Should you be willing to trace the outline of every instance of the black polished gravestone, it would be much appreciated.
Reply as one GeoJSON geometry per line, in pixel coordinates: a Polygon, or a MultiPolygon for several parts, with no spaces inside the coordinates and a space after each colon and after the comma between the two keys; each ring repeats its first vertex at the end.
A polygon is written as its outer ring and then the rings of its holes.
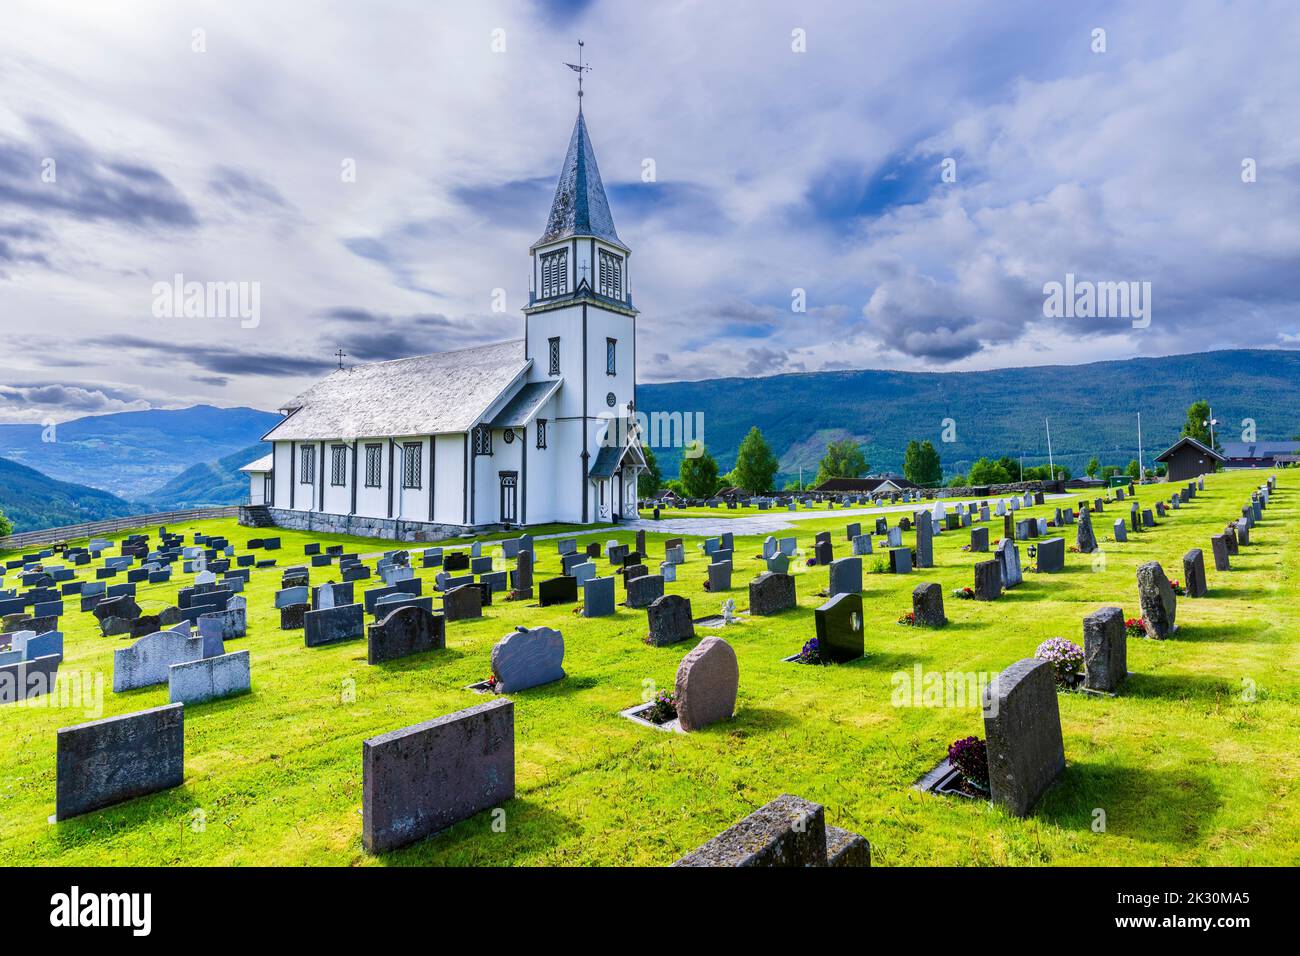
{"type": "Polygon", "coordinates": [[[864,652],[863,623],[863,607],[860,593],[845,593],[837,595],[815,610],[816,633],[820,655],[823,661],[841,663],[861,658],[864,652]]]}
{"type": "Polygon", "coordinates": [[[567,575],[539,581],[537,590],[539,606],[544,607],[577,602],[577,583],[576,578],[567,575]]]}
{"type": "Polygon", "coordinates": [[[467,552],[459,551],[455,552],[449,552],[444,555],[444,562],[443,567],[446,572],[464,571],[469,570],[470,566],[470,558],[467,552]]]}

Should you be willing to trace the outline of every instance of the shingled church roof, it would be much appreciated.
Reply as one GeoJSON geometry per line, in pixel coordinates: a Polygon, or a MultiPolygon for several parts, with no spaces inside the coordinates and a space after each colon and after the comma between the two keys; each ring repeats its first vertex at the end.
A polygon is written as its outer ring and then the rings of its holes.
{"type": "Polygon", "coordinates": [[[617,235],[583,114],[579,111],[560,174],[552,207],[544,233],[534,246],[576,236],[593,236],[626,249],[617,235]]]}
{"type": "Polygon", "coordinates": [[[496,344],[339,369],[288,403],[289,416],[263,436],[263,440],[278,441],[346,440],[366,437],[426,435],[467,431],[519,379],[529,366],[521,339],[496,344]]]}

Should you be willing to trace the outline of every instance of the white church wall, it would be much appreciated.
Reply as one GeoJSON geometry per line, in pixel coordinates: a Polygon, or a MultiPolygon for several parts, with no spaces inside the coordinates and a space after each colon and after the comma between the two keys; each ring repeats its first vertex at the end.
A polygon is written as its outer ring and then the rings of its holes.
{"type": "Polygon", "coordinates": [[[351,443],[326,442],[323,474],[324,488],[324,512],[332,514],[348,514],[351,509],[351,482],[353,453],[351,443]],[[333,485],[333,470],[334,448],[340,444],[344,446],[345,468],[343,486],[333,485]]]}
{"type": "Polygon", "coordinates": [[[394,508],[394,517],[409,520],[429,520],[428,463],[429,443],[427,438],[413,436],[397,439],[394,479],[395,483],[394,508]],[[403,488],[403,446],[409,443],[418,444],[420,448],[419,472],[417,478],[418,488],[403,488]]]}
{"type": "Polygon", "coordinates": [[[462,524],[465,519],[463,511],[464,492],[464,461],[465,435],[458,433],[438,435],[435,439],[437,454],[435,473],[436,496],[435,521],[450,524],[462,524]]]}
{"type": "Polygon", "coordinates": [[[380,437],[372,437],[358,440],[357,445],[358,460],[357,465],[356,514],[367,517],[384,518],[388,517],[388,494],[390,475],[390,452],[388,439],[380,437]],[[378,487],[367,487],[366,482],[366,447],[377,444],[380,448],[380,483],[378,487]]]}

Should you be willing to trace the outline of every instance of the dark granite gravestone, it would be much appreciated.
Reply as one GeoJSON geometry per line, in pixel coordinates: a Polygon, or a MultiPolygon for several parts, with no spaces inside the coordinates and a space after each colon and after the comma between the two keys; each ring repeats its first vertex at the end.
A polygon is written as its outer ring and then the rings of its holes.
{"type": "Polygon", "coordinates": [[[380,622],[370,624],[367,629],[368,648],[367,659],[369,664],[375,665],[417,654],[445,648],[445,618],[421,607],[407,606],[389,612],[380,622]]]}
{"type": "Polygon", "coordinates": [[[498,680],[497,693],[511,693],[561,680],[566,676],[563,667],[564,641],[560,631],[546,627],[528,628],[520,627],[495,644],[491,652],[492,673],[498,680]]]}
{"type": "Polygon", "coordinates": [[[844,593],[860,593],[862,589],[862,561],[860,557],[847,557],[830,562],[828,594],[832,596],[844,593]]]}
{"type": "Polygon", "coordinates": [[[841,664],[862,657],[864,652],[863,621],[863,608],[861,595],[856,593],[837,594],[815,611],[816,634],[822,660],[841,664]]]}
{"type": "Polygon", "coordinates": [[[708,583],[710,592],[718,592],[730,590],[732,585],[732,561],[727,561],[711,563],[708,567],[708,583]]]}
{"type": "Polygon", "coordinates": [[[363,846],[368,853],[380,853],[406,845],[445,829],[483,810],[498,806],[514,797],[515,788],[514,729],[513,702],[503,697],[490,702],[366,740],[363,744],[363,846]]]}
{"type": "Polygon", "coordinates": [[[768,571],[760,574],[749,583],[749,610],[752,615],[761,616],[769,616],[797,607],[796,589],[794,578],[788,574],[768,571]]]}
{"type": "Polygon", "coordinates": [[[572,575],[574,569],[577,565],[587,563],[588,559],[584,553],[578,552],[572,552],[561,557],[562,573],[566,575],[572,575]]]}
{"type": "Polygon", "coordinates": [[[862,837],[849,831],[825,825],[823,806],[786,794],[772,801],[673,864],[678,867],[870,867],[870,846],[862,837]]]}
{"type": "Polygon", "coordinates": [[[601,547],[599,542],[591,542],[586,545],[585,550],[586,557],[590,560],[593,560],[599,558],[601,553],[601,547]]]}
{"type": "Polygon", "coordinates": [[[1216,571],[1230,571],[1230,563],[1227,544],[1227,539],[1225,535],[1220,534],[1211,536],[1212,554],[1216,571]]]}
{"type": "Polygon", "coordinates": [[[148,794],[178,786],[184,781],[184,704],[170,704],[138,712],[58,729],[56,740],[56,820],[62,820],[148,794]]]}
{"type": "Polygon", "coordinates": [[[470,567],[470,557],[468,553],[463,551],[445,552],[443,568],[450,573],[461,571],[468,571],[470,567]]]}
{"type": "Polygon", "coordinates": [[[307,603],[290,605],[280,608],[280,630],[294,630],[303,628],[305,616],[311,608],[307,603]]]}
{"type": "Polygon", "coordinates": [[[1237,526],[1235,522],[1230,522],[1225,526],[1224,535],[1226,550],[1229,556],[1236,555],[1239,553],[1239,543],[1237,533],[1237,526]]]}
{"type": "Polygon", "coordinates": [[[890,571],[895,574],[910,573],[912,569],[911,550],[907,548],[889,548],[890,571]]]}
{"type": "Polygon", "coordinates": [[[611,577],[589,579],[583,583],[583,617],[601,617],[616,614],[616,602],[615,579],[611,577]]]}
{"type": "Polygon", "coordinates": [[[943,589],[939,583],[924,583],[916,587],[913,592],[913,612],[916,626],[936,627],[944,627],[947,622],[944,610],[943,589]]]}
{"type": "Polygon", "coordinates": [[[1076,532],[1076,545],[1081,553],[1090,554],[1097,550],[1097,539],[1092,525],[1091,514],[1088,508],[1084,507],[1080,512],[1076,532]]]}
{"type": "Polygon", "coordinates": [[[989,529],[986,527],[973,527],[970,533],[970,551],[973,553],[987,553],[989,546],[989,529]]]}
{"type": "Polygon", "coordinates": [[[1238,546],[1248,546],[1250,543],[1250,523],[1244,519],[1239,519],[1236,523],[1236,539],[1238,546]]]}
{"type": "Polygon", "coordinates": [[[706,637],[680,662],[675,681],[675,701],[679,725],[686,732],[696,731],[716,722],[729,719],[734,715],[739,681],[739,670],[735,652],[727,642],[717,637],[706,637]]]}
{"type": "Polygon", "coordinates": [[[1198,548],[1189,551],[1183,556],[1184,576],[1184,584],[1186,595],[1190,598],[1197,598],[1205,596],[1208,592],[1203,554],[1202,550],[1198,548]]]}
{"type": "Polygon", "coordinates": [[[635,548],[638,553],[642,555],[647,555],[648,551],[646,541],[646,533],[644,528],[636,531],[635,544],[635,548]]]}
{"type": "MultiPolygon", "coordinates": [[[[356,603],[315,610],[308,610],[303,613],[300,625],[304,628],[304,642],[307,647],[322,646],[361,638],[365,635],[364,612],[363,605],[356,603]]],[[[305,605],[295,605],[292,607],[305,607],[305,605]]]]}
{"type": "Polygon", "coordinates": [[[1065,762],[1056,686],[1051,665],[1047,660],[1024,659],[1013,664],[996,677],[984,691],[984,719],[991,797],[1016,817],[1026,817],[1040,797],[1065,769],[1065,762]]]}
{"type": "Polygon", "coordinates": [[[516,566],[512,582],[512,588],[517,591],[531,593],[533,586],[533,555],[531,551],[525,549],[518,552],[516,556],[516,566]]]}
{"type": "Polygon", "coordinates": [[[921,568],[928,568],[934,566],[933,553],[933,523],[928,512],[921,511],[916,513],[916,567],[921,568]]]}
{"type": "Polygon", "coordinates": [[[818,540],[814,546],[814,558],[817,565],[828,565],[834,560],[833,555],[833,548],[830,540],[818,540]]]}
{"type": "Polygon", "coordinates": [[[635,609],[645,608],[664,595],[664,581],[662,575],[650,575],[646,574],[625,582],[626,588],[626,606],[635,609]]]}
{"type": "Polygon", "coordinates": [[[446,623],[482,617],[483,591],[476,582],[454,586],[443,594],[443,615],[446,623]]]}
{"type": "Polygon", "coordinates": [[[679,595],[664,595],[651,603],[647,609],[648,621],[648,633],[646,642],[653,646],[665,646],[694,638],[695,634],[690,600],[679,595]]]}
{"type": "Polygon", "coordinates": [[[100,622],[109,617],[114,617],[126,620],[133,620],[141,615],[141,610],[131,595],[123,595],[122,596],[105,598],[96,604],[93,609],[93,614],[100,622]]]}
{"type": "Polygon", "coordinates": [[[1176,631],[1176,597],[1160,563],[1152,561],[1139,566],[1137,570],[1137,579],[1140,605],[1143,617],[1143,625],[1148,637],[1155,639],[1163,639],[1176,631]]]}
{"type": "MultiPolygon", "coordinates": [[[[650,573],[647,566],[643,564],[634,564],[623,568],[623,574],[625,585],[628,580],[650,573]]],[[[594,565],[592,565],[593,570],[594,572],[594,565]]]]}
{"type": "Polygon", "coordinates": [[[1043,539],[1037,546],[1037,564],[1039,572],[1048,573],[1063,571],[1065,560],[1065,539],[1061,537],[1043,539]]]}
{"type": "Polygon", "coordinates": [[[1085,617],[1083,622],[1085,667],[1084,688],[1105,693],[1115,693],[1127,677],[1126,643],[1127,637],[1124,615],[1121,608],[1111,606],[1100,609],[1085,617]]]}
{"type": "Polygon", "coordinates": [[[997,600],[1001,596],[1003,576],[1001,564],[998,560],[990,560],[974,564],[974,596],[976,600],[987,601],[997,600]]]}

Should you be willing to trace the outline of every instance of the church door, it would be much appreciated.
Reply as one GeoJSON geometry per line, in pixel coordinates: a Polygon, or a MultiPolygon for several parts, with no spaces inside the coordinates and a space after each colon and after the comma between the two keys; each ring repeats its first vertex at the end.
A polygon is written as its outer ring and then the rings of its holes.
{"type": "Polygon", "coordinates": [[[517,523],[517,491],[518,473],[513,471],[504,471],[499,473],[500,481],[500,521],[504,523],[517,523]]]}

